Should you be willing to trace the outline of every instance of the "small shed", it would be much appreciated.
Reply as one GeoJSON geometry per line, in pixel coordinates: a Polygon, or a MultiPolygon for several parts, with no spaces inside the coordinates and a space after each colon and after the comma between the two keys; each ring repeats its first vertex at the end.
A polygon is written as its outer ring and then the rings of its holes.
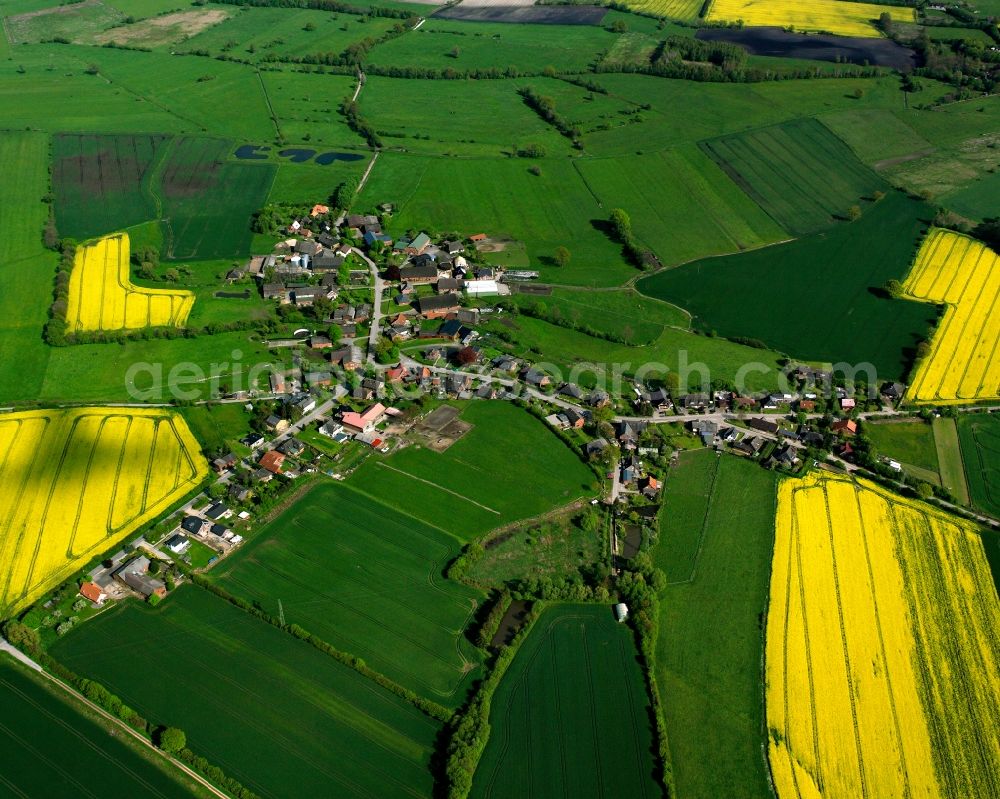
{"type": "Polygon", "coordinates": [[[620,623],[625,621],[628,617],[629,612],[626,603],[617,603],[613,609],[616,620],[620,623]]]}

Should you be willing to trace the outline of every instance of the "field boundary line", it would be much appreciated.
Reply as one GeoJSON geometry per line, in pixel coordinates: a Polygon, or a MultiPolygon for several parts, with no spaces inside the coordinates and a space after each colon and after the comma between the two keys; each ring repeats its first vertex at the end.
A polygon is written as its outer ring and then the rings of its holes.
{"type": "Polygon", "coordinates": [[[279,122],[270,99],[260,71],[259,67],[254,68],[255,73],[262,91],[263,97],[279,140],[283,138],[279,122]]]}
{"type": "Polygon", "coordinates": [[[498,516],[502,516],[501,512],[480,503],[472,499],[431,481],[418,477],[398,468],[380,461],[377,461],[377,466],[399,473],[409,478],[433,487],[445,492],[498,516]]]}

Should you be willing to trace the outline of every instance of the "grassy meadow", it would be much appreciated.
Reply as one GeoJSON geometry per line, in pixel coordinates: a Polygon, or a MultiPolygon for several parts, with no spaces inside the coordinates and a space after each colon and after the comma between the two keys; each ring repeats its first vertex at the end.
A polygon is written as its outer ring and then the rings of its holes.
{"type": "Polygon", "coordinates": [[[37,399],[42,386],[49,352],[40,333],[46,321],[57,257],[42,248],[41,233],[49,214],[49,206],[42,201],[48,193],[47,153],[49,141],[44,134],[28,132],[0,132],[0,163],[6,164],[6,177],[0,184],[0,262],[7,278],[4,289],[0,294],[0,395],[5,401],[37,399]]]}
{"type": "Polygon", "coordinates": [[[321,794],[335,786],[338,797],[416,797],[429,795],[432,785],[428,765],[438,725],[414,707],[338,661],[199,588],[184,585],[156,609],[130,602],[116,606],[58,641],[51,654],[82,676],[99,681],[146,717],[185,730],[189,747],[261,796],[321,794]]]}
{"type": "Polygon", "coordinates": [[[554,605],[544,609],[514,659],[492,699],[491,734],[474,779],[471,797],[482,799],[516,796],[627,796],[631,799],[652,799],[663,793],[654,779],[650,751],[653,746],[645,684],[637,662],[635,646],[629,628],[616,623],[609,606],[579,605],[554,605]]]}
{"type": "Polygon", "coordinates": [[[888,187],[878,176],[858,161],[849,148],[815,119],[801,119],[780,125],[707,141],[701,145],[727,174],[779,224],[793,234],[802,235],[828,227],[837,219],[845,218],[849,208],[878,190],[884,190],[888,187]]]}
{"type": "Polygon", "coordinates": [[[934,429],[931,424],[921,420],[881,423],[871,422],[864,425],[863,433],[871,440],[880,455],[890,457],[905,464],[937,474],[939,466],[934,429]]]}
{"type": "Polygon", "coordinates": [[[557,377],[591,387],[601,380],[611,386],[616,367],[620,374],[633,374],[641,367],[649,365],[661,375],[665,368],[681,373],[688,371],[687,383],[690,390],[700,390],[703,375],[708,372],[708,381],[719,379],[734,382],[741,376],[746,390],[758,391],[776,388],[781,356],[774,351],[738,344],[723,338],[701,335],[686,330],[667,328],[649,345],[639,346],[616,343],[539,319],[521,316],[508,325],[494,322],[486,330],[503,335],[497,341],[498,347],[519,355],[541,360],[558,372],[557,377]],[[743,374],[742,368],[748,364],[760,366],[743,374]],[[706,366],[705,370],[698,369],[698,363],[706,366]]]}
{"type": "Polygon", "coordinates": [[[368,665],[418,693],[452,708],[462,703],[469,680],[476,676],[480,655],[463,639],[463,630],[483,597],[477,591],[441,577],[447,561],[459,553],[455,540],[440,531],[340,484],[320,483],[260,531],[234,556],[225,560],[212,574],[227,591],[259,604],[274,616],[280,599],[287,621],[301,626],[340,649],[363,658],[368,665]]]}
{"type": "Polygon", "coordinates": [[[861,218],[853,223],[841,222],[832,230],[757,251],[696,262],[640,280],[637,286],[642,292],[685,308],[693,314],[692,326],[728,337],[750,337],[796,358],[823,361],[874,364],[879,380],[897,379],[906,375],[917,346],[938,314],[934,306],[887,298],[882,287],[891,279],[903,279],[908,272],[921,237],[932,214],[927,205],[893,192],[879,203],[867,203],[861,218]]]}
{"type": "Polygon", "coordinates": [[[441,454],[415,443],[385,458],[371,457],[349,478],[348,485],[393,506],[405,507],[409,515],[447,531],[459,541],[466,541],[496,527],[543,513],[593,493],[596,477],[565,444],[556,438],[544,423],[509,402],[477,402],[466,405],[460,418],[474,427],[441,454]],[[518,452],[517,469],[510,468],[510,452],[518,452]]]}
{"type": "Polygon", "coordinates": [[[0,658],[0,701],[5,711],[0,727],[0,781],[7,795],[24,797],[43,796],[49,799],[71,799],[84,795],[98,796],[111,784],[124,795],[158,796],[162,799],[187,799],[209,797],[209,792],[168,764],[166,760],[123,733],[120,729],[65,692],[4,654],[0,658]]]}
{"type": "Polygon", "coordinates": [[[665,265],[672,265],[707,256],[751,249],[786,238],[787,234],[745,194],[698,148],[689,145],[643,155],[578,160],[578,170],[606,208],[621,207],[629,213],[635,235],[655,252],[665,265]]]}
{"type": "Polygon", "coordinates": [[[990,414],[961,414],[957,420],[957,425],[965,476],[967,480],[971,501],[974,507],[995,517],[1000,517],[1000,418],[990,414]]]}
{"type": "Polygon", "coordinates": [[[761,665],[763,652],[763,621],[767,602],[774,528],[776,478],[757,464],[732,456],[696,451],[685,455],[667,480],[660,515],[660,539],[653,553],[655,563],[666,571],[671,582],[661,595],[659,633],[654,666],[665,714],[674,778],[679,796],[718,796],[771,797],[763,747],[765,739],[761,665]],[[714,754],[706,758],[706,747],[714,754]]]}
{"type": "Polygon", "coordinates": [[[666,327],[689,328],[689,315],[681,309],[662,301],[645,296],[632,289],[619,289],[596,292],[559,287],[555,287],[549,295],[541,296],[513,293],[508,301],[520,309],[526,309],[547,319],[557,318],[574,325],[582,325],[602,334],[617,336],[627,343],[639,345],[651,344],[658,339],[666,327]]]}
{"type": "Polygon", "coordinates": [[[375,48],[369,57],[372,65],[460,71],[464,70],[514,67],[523,72],[540,71],[551,65],[572,72],[583,71],[598,61],[619,40],[619,35],[600,27],[577,25],[513,25],[501,23],[473,22],[432,18],[412,34],[393,39],[375,48]]]}
{"type": "Polygon", "coordinates": [[[532,268],[539,268],[546,282],[594,286],[614,286],[636,274],[636,269],[624,262],[620,245],[612,241],[604,231],[611,208],[601,207],[572,163],[566,160],[544,160],[538,163],[541,175],[530,173],[534,159],[454,159],[387,153],[381,155],[359,200],[359,206],[374,207],[385,201],[397,205],[388,229],[398,234],[412,228],[438,232],[455,231],[464,236],[483,232],[496,239],[510,239],[525,243],[532,268]],[[560,245],[570,250],[572,257],[569,266],[555,267],[553,257],[560,245]]]}

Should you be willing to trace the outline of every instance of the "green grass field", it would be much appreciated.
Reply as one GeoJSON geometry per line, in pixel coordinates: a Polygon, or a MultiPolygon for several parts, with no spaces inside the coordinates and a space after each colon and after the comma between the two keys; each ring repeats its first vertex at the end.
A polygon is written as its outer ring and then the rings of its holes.
{"type": "Polygon", "coordinates": [[[621,207],[629,213],[635,235],[655,252],[665,265],[673,265],[704,256],[750,249],[785,238],[786,234],[701,151],[692,144],[645,155],[580,160],[577,168],[607,208],[621,207]]]}
{"type": "Polygon", "coordinates": [[[636,286],[645,294],[682,306],[693,314],[692,326],[704,330],[714,330],[721,336],[754,338],[793,357],[832,362],[872,363],[880,381],[904,377],[917,347],[936,315],[935,307],[886,298],[882,288],[889,279],[904,279],[932,211],[924,204],[894,192],[877,204],[868,203],[859,221],[839,224],[831,231],[748,253],[700,261],[640,280],[636,286]]]}
{"type": "Polygon", "coordinates": [[[417,797],[430,795],[432,779],[427,766],[438,725],[413,707],[343,664],[201,589],[187,585],[155,609],[129,602],[118,606],[83,625],[56,643],[51,654],[81,675],[99,681],[141,713],[163,724],[180,727],[186,732],[189,746],[261,796],[327,795],[333,789],[338,797],[417,797]]]}
{"type": "Polygon", "coordinates": [[[523,72],[540,71],[549,66],[557,66],[564,71],[584,71],[614,45],[620,35],[599,27],[580,25],[513,25],[501,23],[475,22],[441,19],[430,19],[415,32],[392,40],[375,48],[369,56],[370,63],[377,66],[412,67],[443,70],[450,68],[455,71],[514,67],[523,72]]]}
{"type": "Polygon", "coordinates": [[[767,600],[774,526],[775,476],[751,462],[723,454],[718,463],[718,475],[713,478],[703,462],[716,455],[687,455],[702,461],[690,461],[668,479],[661,514],[661,537],[653,559],[660,565],[691,563],[693,550],[698,554],[692,580],[669,585],[662,595],[655,669],[665,717],[678,797],[770,797],[766,761],[762,681],[763,623],[767,600]],[[711,479],[713,487],[707,517],[703,514],[704,501],[696,502],[685,496],[690,490],[705,494],[711,479]],[[684,481],[678,486],[671,485],[678,476],[684,481]],[[685,474],[692,467],[702,474],[685,474]]]}
{"type": "Polygon", "coordinates": [[[103,30],[124,18],[124,14],[109,5],[98,3],[90,4],[82,3],[77,7],[59,8],[58,6],[48,9],[46,13],[28,13],[8,16],[3,25],[13,44],[36,43],[47,39],[62,38],[74,41],[88,40],[93,34],[103,30]]]}
{"type": "Polygon", "coordinates": [[[608,341],[538,319],[522,316],[514,321],[514,328],[494,322],[488,330],[499,331],[513,343],[505,345],[519,356],[531,357],[536,363],[540,357],[558,370],[561,379],[592,388],[599,380],[611,387],[616,367],[621,374],[635,374],[640,368],[650,366],[652,373],[663,374],[666,369],[676,373],[683,382],[686,373],[687,390],[700,390],[703,374],[696,365],[706,364],[709,381],[717,379],[735,382],[741,376],[746,390],[758,391],[776,388],[780,356],[776,352],[737,344],[722,338],[705,336],[673,328],[666,328],[656,341],[646,346],[631,346],[608,341]],[[754,364],[754,369],[742,370],[747,364],[754,364]]]}
{"type": "Polygon", "coordinates": [[[582,326],[604,334],[619,336],[627,343],[639,345],[651,344],[659,338],[665,327],[677,327],[686,329],[689,325],[689,315],[681,309],[661,301],[647,297],[631,289],[594,292],[555,287],[550,295],[512,294],[509,301],[522,309],[530,309],[547,319],[557,316],[569,323],[582,326]]]}
{"type": "Polygon", "coordinates": [[[607,796],[649,799],[663,795],[653,778],[652,741],[645,685],[629,629],[614,622],[610,606],[558,605],[545,608],[509,668],[492,701],[490,740],[475,775],[471,796],[477,799],[508,797],[607,796]]]}
{"type": "Polygon", "coordinates": [[[920,420],[895,423],[865,423],[863,432],[872,441],[880,455],[890,457],[905,464],[937,473],[939,468],[937,450],[935,444],[935,430],[929,423],[920,420]]]}
{"type": "Polygon", "coordinates": [[[894,113],[888,109],[866,108],[861,110],[849,109],[819,116],[820,121],[847,144],[864,163],[877,168],[882,163],[933,150],[933,145],[906,124],[906,120],[915,114],[894,113]]]}
{"type": "Polygon", "coordinates": [[[775,126],[704,142],[702,146],[727,174],[777,222],[793,234],[801,235],[828,227],[838,218],[844,218],[849,208],[874,191],[886,189],[886,185],[876,174],[860,163],[848,147],[815,119],[800,119],[775,126]]]}
{"type": "Polygon", "coordinates": [[[223,404],[190,406],[180,408],[179,412],[184,418],[192,432],[207,452],[226,449],[249,433],[249,417],[242,404],[236,403],[223,404]]]}
{"type": "Polygon", "coordinates": [[[277,614],[280,599],[287,622],[298,624],[342,650],[363,658],[368,665],[411,689],[450,708],[463,703],[468,682],[476,676],[479,656],[462,634],[482,594],[441,576],[446,563],[459,552],[455,541],[443,533],[343,485],[322,482],[254,536],[250,543],[211,572],[224,588],[277,614]]]}
{"type": "Polygon", "coordinates": [[[353,44],[369,37],[379,37],[402,20],[332,13],[320,10],[289,8],[265,8],[241,7],[229,19],[185,40],[176,49],[186,52],[205,50],[214,56],[225,54],[259,63],[272,61],[284,57],[300,57],[307,54],[340,53],[353,44]]]}
{"type": "Polygon", "coordinates": [[[489,530],[525,518],[532,517],[591,494],[596,479],[590,470],[538,420],[508,402],[475,402],[466,405],[460,418],[474,427],[442,454],[414,444],[385,458],[369,458],[351,477],[348,484],[389,504],[405,508],[410,515],[448,531],[460,541],[470,540],[489,530]],[[511,468],[510,452],[517,452],[517,468],[511,468]]]}
{"type": "MultiPolygon", "coordinates": [[[[372,76],[367,81],[359,100],[362,113],[382,136],[387,147],[403,147],[410,151],[438,155],[459,155],[496,156],[530,144],[542,144],[550,154],[570,152],[570,142],[545,122],[521,100],[517,93],[519,86],[539,85],[539,80],[438,80],[400,79],[372,76]],[[504,114],[497,115],[496,108],[504,108],[504,114]]],[[[450,181],[470,165],[446,162],[450,181]]],[[[489,179],[484,177],[478,185],[484,189],[489,179]]],[[[521,164],[524,170],[531,164],[521,164]]]]}
{"type": "Polygon", "coordinates": [[[956,496],[960,504],[969,505],[972,499],[967,481],[966,468],[957,420],[949,418],[940,417],[933,420],[933,429],[942,485],[956,496]]]}
{"type": "Polygon", "coordinates": [[[4,711],[0,726],[0,785],[7,796],[71,799],[82,796],[99,796],[111,785],[123,796],[155,796],[163,799],[210,796],[208,792],[168,764],[166,760],[143,746],[82,703],[4,654],[0,659],[0,698],[4,711]]]}
{"type": "MultiPolygon", "coordinates": [[[[341,102],[353,95],[357,82],[352,76],[281,71],[283,72],[259,72],[259,89],[265,92],[267,99],[274,111],[281,135],[290,142],[299,142],[311,148],[327,145],[335,149],[342,146],[356,148],[364,147],[364,141],[350,129],[338,110],[341,102]]],[[[329,172],[344,172],[348,165],[342,162],[336,162],[324,168],[329,172]]]]}
{"type": "Polygon", "coordinates": [[[168,150],[156,188],[162,199],[162,214],[166,225],[163,256],[172,259],[209,259],[248,255],[252,236],[250,229],[251,216],[265,203],[277,168],[269,164],[234,163],[225,160],[231,148],[231,141],[183,137],[174,140],[168,150]]]}
{"type": "Polygon", "coordinates": [[[122,230],[157,217],[157,203],[150,184],[153,169],[162,155],[169,139],[163,136],[61,134],[53,137],[52,179],[57,225],[60,235],[82,240],[122,230]]]}
{"type": "Polygon", "coordinates": [[[607,543],[607,531],[602,519],[595,511],[591,517],[593,525],[589,531],[584,526],[585,510],[582,514],[578,509],[574,513],[562,514],[538,524],[525,525],[509,532],[500,533],[485,546],[483,556],[470,567],[462,578],[476,585],[496,587],[513,584],[521,580],[549,578],[560,580],[581,576],[599,566],[602,545],[607,543]]]}
{"type": "Polygon", "coordinates": [[[482,232],[494,237],[525,242],[532,269],[539,269],[546,282],[595,286],[616,286],[635,274],[637,270],[624,262],[620,247],[601,230],[612,209],[600,206],[569,160],[544,160],[539,163],[542,175],[536,176],[528,172],[535,159],[454,159],[410,156],[405,154],[383,153],[375,167],[357,205],[371,209],[387,201],[397,205],[389,230],[398,234],[410,228],[425,228],[430,232],[456,231],[464,236],[482,232]],[[554,267],[552,257],[559,246],[566,246],[573,256],[569,266],[554,267]]]}
{"type": "Polygon", "coordinates": [[[41,332],[47,319],[56,262],[55,254],[42,250],[41,233],[50,209],[42,200],[48,193],[47,151],[49,139],[44,134],[24,132],[0,133],[0,162],[6,165],[5,179],[0,182],[0,263],[6,276],[5,287],[0,293],[0,396],[4,401],[36,399],[40,393],[50,349],[42,341],[41,332]]]}
{"type": "Polygon", "coordinates": [[[948,208],[974,221],[978,221],[997,215],[996,198],[1000,192],[1000,173],[995,171],[982,176],[954,192],[943,197],[941,201],[948,208]]]}
{"type": "Polygon", "coordinates": [[[1000,517],[1000,418],[992,414],[962,414],[957,419],[957,426],[963,463],[972,505],[982,511],[996,517],[1000,517]]]}
{"type": "Polygon", "coordinates": [[[696,573],[698,558],[705,536],[721,459],[714,450],[700,449],[683,453],[672,468],[665,485],[659,545],[653,550],[654,563],[663,570],[669,582],[680,583],[690,581],[696,573]]]}

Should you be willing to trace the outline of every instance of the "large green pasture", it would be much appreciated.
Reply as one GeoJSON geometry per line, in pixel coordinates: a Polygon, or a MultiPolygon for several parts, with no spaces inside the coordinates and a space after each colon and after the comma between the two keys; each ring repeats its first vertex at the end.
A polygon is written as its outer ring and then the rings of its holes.
{"type": "Polygon", "coordinates": [[[287,622],[298,624],[342,650],[363,658],[368,665],[424,696],[451,707],[461,704],[469,680],[476,674],[479,657],[462,633],[482,597],[477,591],[441,577],[444,566],[458,551],[457,542],[445,533],[342,485],[321,483],[256,534],[251,542],[211,573],[225,588],[277,614],[279,600],[287,622]]]}
{"type": "Polygon", "coordinates": [[[643,346],[632,346],[612,342],[542,320],[521,316],[513,322],[513,328],[495,323],[492,329],[511,341],[515,354],[528,356],[557,368],[562,379],[590,387],[600,380],[612,387],[614,374],[636,374],[641,367],[653,368],[648,377],[661,376],[666,368],[680,376],[683,392],[701,390],[702,383],[718,379],[733,383],[742,380],[744,390],[758,391],[776,389],[781,356],[774,351],[741,345],[722,338],[706,336],[675,328],[666,328],[653,343],[643,346]],[[538,354],[530,354],[533,348],[538,354]]]}
{"type": "Polygon", "coordinates": [[[961,450],[961,454],[972,502],[975,507],[994,516],[1000,516],[1000,418],[988,413],[960,414],[956,420],[961,450]]]}
{"type": "Polygon", "coordinates": [[[732,182],[706,155],[692,144],[645,155],[579,160],[578,169],[606,208],[620,207],[629,213],[635,235],[655,252],[665,265],[674,265],[705,256],[751,249],[786,238],[784,231],[732,182]]]}
{"type": "Polygon", "coordinates": [[[653,556],[658,565],[677,575],[661,595],[659,632],[655,668],[665,716],[677,795],[683,797],[769,797],[762,682],[763,622],[767,602],[774,528],[775,476],[752,462],[723,454],[718,462],[716,476],[705,465],[716,454],[688,454],[667,480],[660,516],[661,537],[653,556]],[[697,500],[689,499],[688,492],[698,492],[697,500]]]}
{"type": "Polygon", "coordinates": [[[906,113],[882,108],[868,108],[856,109],[852,108],[821,116],[820,120],[848,145],[863,162],[876,168],[890,164],[895,159],[903,159],[934,150],[933,145],[917,133],[906,123],[908,119],[920,113],[915,111],[906,113]]]}
{"type": "Polygon", "coordinates": [[[0,786],[6,796],[76,799],[81,796],[99,796],[113,784],[116,793],[123,796],[154,796],[166,799],[210,796],[208,792],[167,764],[166,760],[123,733],[117,726],[100,717],[47,680],[3,655],[0,659],[0,704],[5,709],[0,724],[0,786]]]}
{"type": "Polygon", "coordinates": [[[539,269],[547,282],[597,286],[616,286],[636,274],[636,269],[624,262],[620,245],[612,241],[604,230],[612,207],[601,206],[569,159],[547,159],[538,163],[541,175],[531,174],[532,159],[466,159],[418,156],[388,152],[381,155],[357,204],[370,209],[388,201],[397,205],[389,227],[397,235],[411,228],[443,233],[453,231],[465,236],[482,232],[494,238],[519,240],[526,245],[532,268],[539,269]],[[552,259],[559,246],[569,249],[572,257],[569,266],[556,267],[552,259]]]}
{"type": "Polygon", "coordinates": [[[443,70],[450,68],[457,71],[512,67],[522,72],[540,72],[549,66],[568,72],[584,71],[597,62],[615,43],[621,35],[601,27],[581,25],[516,25],[431,18],[413,33],[392,40],[375,48],[367,59],[373,66],[412,67],[443,70]]]}
{"type": "Polygon", "coordinates": [[[520,309],[528,309],[546,319],[560,319],[567,323],[603,334],[617,336],[627,343],[636,345],[651,344],[659,338],[666,326],[686,329],[689,325],[689,316],[685,311],[667,303],[648,297],[628,288],[597,292],[567,288],[554,287],[550,295],[512,294],[509,301],[520,309]]]}
{"type": "Polygon", "coordinates": [[[154,167],[159,161],[169,141],[165,136],[155,136],[60,134],[52,138],[52,179],[57,225],[60,235],[82,240],[121,230],[157,218],[158,209],[151,182],[154,167]]]}
{"type": "Polygon", "coordinates": [[[933,427],[922,419],[913,421],[880,423],[872,422],[864,424],[863,433],[871,440],[879,454],[899,461],[905,464],[937,473],[939,467],[933,427]]]}
{"type": "Polygon", "coordinates": [[[460,418],[474,427],[441,454],[416,443],[385,458],[371,457],[350,478],[349,486],[406,510],[408,514],[445,530],[464,542],[489,530],[525,518],[532,517],[592,494],[595,476],[572,451],[549,431],[544,423],[509,402],[472,402],[465,406],[460,418]]]}
{"type": "Polygon", "coordinates": [[[249,255],[251,238],[250,223],[252,215],[263,206],[273,183],[276,167],[270,164],[244,163],[226,161],[232,142],[216,139],[181,137],[171,141],[159,178],[157,188],[162,201],[162,214],[165,226],[164,256],[171,259],[208,259],[249,255]]]}
{"type": "Polygon", "coordinates": [[[702,546],[720,468],[721,456],[712,449],[699,449],[682,453],[672,467],[666,483],[661,514],[660,545],[653,550],[654,561],[672,583],[690,582],[696,575],[699,554],[702,546]]]}
{"type": "MultiPolygon", "coordinates": [[[[289,142],[302,142],[304,147],[317,148],[326,145],[358,148],[364,146],[363,140],[349,128],[339,110],[342,101],[353,96],[357,83],[351,76],[281,71],[259,73],[260,90],[264,91],[275,116],[275,123],[282,137],[289,142]]],[[[344,172],[346,164],[342,162],[335,162],[325,167],[329,173],[344,172]]],[[[362,95],[368,91],[367,85],[362,95]]],[[[263,143],[255,140],[250,143],[263,143]]]]}
{"type": "MultiPolygon", "coordinates": [[[[747,131],[799,118],[849,109],[859,110],[873,108],[903,109],[903,96],[896,76],[862,79],[833,78],[818,80],[787,80],[748,84],[695,82],[632,74],[607,74],[595,76],[596,81],[608,89],[612,97],[630,102],[637,108],[648,105],[650,109],[641,111],[642,123],[627,128],[628,136],[614,129],[590,134],[586,139],[587,152],[597,155],[616,155],[655,151],[685,143],[747,131]],[[853,95],[858,88],[863,92],[861,99],[853,95]]],[[[927,80],[921,102],[929,102],[942,93],[938,85],[927,80]]]]}
{"type": "Polygon", "coordinates": [[[637,286],[643,292],[686,308],[694,315],[692,325],[724,336],[754,338],[793,357],[836,363],[873,363],[879,380],[898,379],[906,374],[918,342],[923,339],[936,314],[935,307],[889,299],[882,288],[889,279],[904,279],[932,213],[926,205],[894,191],[878,203],[866,203],[862,217],[853,223],[841,222],[833,230],[752,252],[700,261],[640,280],[637,286]]]}
{"type": "Polygon", "coordinates": [[[189,427],[205,451],[209,453],[231,448],[233,443],[246,436],[249,431],[249,417],[242,403],[217,404],[180,407],[179,413],[183,416],[189,427]]]}
{"type": "MultiPolygon", "coordinates": [[[[387,147],[440,155],[486,155],[495,157],[530,144],[542,144],[549,153],[569,153],[570,141],[558,133],[525,104],[517,92],[519,86],[538,85],[539,80],[438,80],[404,79],[370,76],[358,100],[363,114],[382,136],[387,147]]],[[[451,173],[458,172],[462,167],[451,164],[451,173]]]]}
{"type": "Polygon", "coordinates": [[[702,146],[729,176],[777,222],[792,233],[799,235],[826,228],[836,219],[845,217],[849,208],[876,191],[886,189],[886,184],[856,158],[848,147],[815,119],[800,119],[779,125],[707,141],[702,146]]]}
{"type": "Polygon", "coordinates": [[[189,38],[176,48],[185,52],[206,51],[213,56],[224,54],[258,63],[274,61],[286,57],[298,58],[309,55],[341,53],[350,45],[370,37],[375,39],[402,22],[401,20],[333,13],[327,11],[291,8],[257,8],[244,6],[237,9],[229,19],[189,38]]]}
{"type": "Polygon", "coordinates": [[[336,795],[340,797],[424,797],[431,793],[432,779],[428,766],[438,725],[403,700],[325,654],[195,586],[182,586],[156,609],[129,601],[106,612],[56,642],[51,654],[83,677],[96,679],[149,719],[185,730],[190,747],[261,796],[336,795]]]}
{"type": "Polygon", "coordinates": [[[491,734],[473,781],[472,797],[479,799],[510,797],[598,796],[649,799],[663,795],[653,777],[652,734],[645,684],[629,628],[615,622],[610,606],[556,605],[545,608],[513,660],[493,698],[490,719],[491,734]]]}
{"type": "Polygon", "coordinates": [[[4,290],[0,292],[0,398],[5,401],[37,399],[41,388],[50,351],[41,338],[54,279],[56,260],[55,255],[42,249],[41,233],[50,208],[42,201],[48,193],[48,138],[44,134],[24,132],[0,133],[0,163],[5,164],[5,177],[0,183],[0,273],[4,278],[4,290]]]}

